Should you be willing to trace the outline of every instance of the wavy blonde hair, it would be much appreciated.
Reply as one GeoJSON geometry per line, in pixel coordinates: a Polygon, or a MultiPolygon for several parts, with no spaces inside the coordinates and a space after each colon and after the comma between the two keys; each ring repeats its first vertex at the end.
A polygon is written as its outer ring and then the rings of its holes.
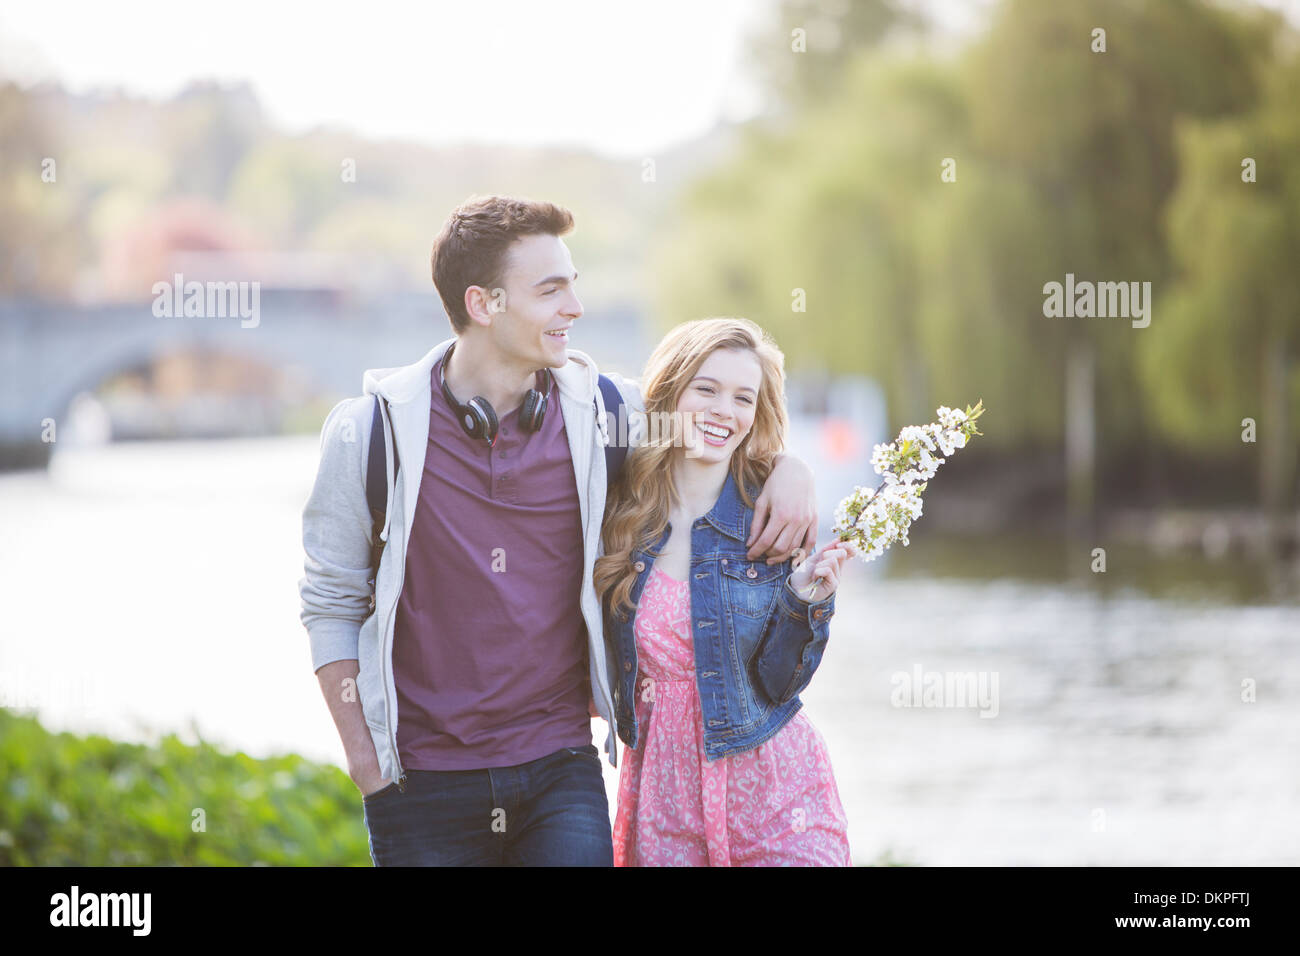
{"type": "Polygon", "coordinates": [[[623,619],[634,607],[629,596],[636,577],[632,559],[633,549],[651,546],[667,526],[669,514],[677,498],[672,466],[674,448],[681,443],[682,418],[675,413],[681,396],[708,357],[717,349],[747,350],[756,355],[763,373],[751,429],[733,453],[729,467],[745,506],[754,507],[751,489],[761,488],[771,471],[775,458],[784,448],[788,425],[784,395],[784,356],[769,335],[757,324],[746,318],[722,317],[684,322],[668,332],[649,358],[642,381],[645,409],[649,420],[670,422],[670,434],[632,449],[607,499],[602,535],[605,554],[595,562],[594,582],[597,593],[623,619]]]}

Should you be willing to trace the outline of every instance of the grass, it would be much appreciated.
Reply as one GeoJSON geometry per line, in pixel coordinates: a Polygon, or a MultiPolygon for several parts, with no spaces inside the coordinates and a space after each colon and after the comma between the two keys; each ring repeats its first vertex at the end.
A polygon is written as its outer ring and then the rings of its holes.
{"type": "Polygon", "coordinates": [[[191,746],[168,734],[155,746],[116,742],[104,736],[49,732],[33,717],[0,710],[0,866],[124,866],[135,865],[234,866],[371,865],[360,797],[347,775],[335,766],[318,764],[293,754],[257,760],[243,753],[228,754],[203,741],[191,746]]]}
{"type": "MultiPolygon", "coordinates": [[[[256,759],[241,752],[227,753],[204,741],[192,746],[169,734],[153,746],[114,741],[102,735],[81,736],[47,731],[36,718],[0,709],[0,866],[371,866],[360,797],[354,784],[341,769],[293,755],[256,759]]],[[[908,866],[887,851],[867,865],[908,866]]]]}

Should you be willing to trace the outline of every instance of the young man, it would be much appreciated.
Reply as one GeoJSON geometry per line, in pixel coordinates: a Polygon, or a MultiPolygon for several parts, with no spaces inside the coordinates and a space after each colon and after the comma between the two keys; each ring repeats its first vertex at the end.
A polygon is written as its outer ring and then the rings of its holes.
{"type": "MultiPolygon", "coordinates": [[[[603,407],[593,360],[568,346],[569,332],[583,312],[573,286],[578,276],[562,236],[572,228],[572,214],[550,203],[489,196],[456,209],[433,244],[432,274],[455,334],[410,366],[365,372],[362,396],[339,402],[324,421],[318,476],[304,511],[305,578],[299,583],[314,669],[345,748],[349,774],[360,790],[375,865],[612,865],[610,823],[598,752],[591,742],[591,706],[608,724],[605,752],[617,766],[614,714],[600,608],[591,582],[607,488],[603,407]],[[380,397],[388,493],[382,557],[371,588],[372,520],[364,488],[375,396],[380,397]]],[[[811,472],[789,457],[778,464],[759,504],[750,555],[784,560],[797,544],[811,551],[816,524],[811,472]]],[[[643,412],[637,383],[612,377],[631,412],[643,412]]]]}

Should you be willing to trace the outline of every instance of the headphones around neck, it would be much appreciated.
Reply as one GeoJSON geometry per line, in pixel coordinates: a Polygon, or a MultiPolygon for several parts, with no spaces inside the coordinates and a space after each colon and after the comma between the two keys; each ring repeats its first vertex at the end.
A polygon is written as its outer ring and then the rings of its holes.
{"type": "MultiPolygon", "coordinates": [[[[498,418],[490,403],[482,396],[475,396],[462,405],[451,392],[445,380],[445,368],[454,348],[454,343],[444,355],[439,371],[442,392],[466,434],[471,438],[486,441],[491,448],[495,446],[499,424],[498,418]]],[[[549,368],[537,372],[537,380],[542,389],[528,389],[519,412],[519,422],[524,431],[535,432],[540,430],[544,422],[552,376],[549,368]]]]}

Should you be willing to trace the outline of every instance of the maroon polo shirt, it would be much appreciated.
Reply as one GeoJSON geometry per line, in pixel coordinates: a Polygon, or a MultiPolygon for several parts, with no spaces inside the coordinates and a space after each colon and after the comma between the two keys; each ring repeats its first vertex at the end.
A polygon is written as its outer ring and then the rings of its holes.
{"type": "Polygon", "coordinates": [[[441,359],[432,369],[429,437],[395,625],[393,662],[398,703],[398,750],[404,769],[459,770],[518,765],[567,747],[591,743],[586,634],[579,603],[583,566],[583,540],[576,482],[558,392],[552,381],[543,428],[534,434],[518,427],[518,408],[501,417],[495,449],[465,434],[440,390],[441,359]]]}

